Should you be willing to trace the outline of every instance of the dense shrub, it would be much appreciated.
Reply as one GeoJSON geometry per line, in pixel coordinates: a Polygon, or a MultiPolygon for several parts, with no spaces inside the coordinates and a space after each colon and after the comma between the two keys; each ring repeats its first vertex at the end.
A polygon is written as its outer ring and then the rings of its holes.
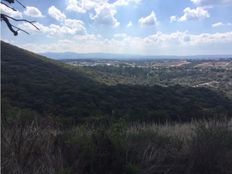
{"type": "Polygon", "coordinates": [[[46,123],[46,126],[38,125],[37,121],[26,122],[16,119],[13,124],[12,122],[6,125],[6,123],[2,124],[1,139],[1,172],[7,174],[11,174],[15,173],[20,174],[55,174],[59,170],[62,165],[62,157],[58,149],[60,148],[55,145],[56,137],[58,130],[51,129],[46,123]]]}
{"type": "Polygon", "coordinates": [[[121,129],[121,125],[117,123],[117,124],[113,125],[110,129],[104,130],[106,129],[101,127],[97,128],[93,128],[93,130],[87,129],[84,127],[76,128],[63,134],[64,138],[62,146],[62,152],[65,163],[65,167],[70,168],[73,173],[94,174],[114,174],[123,173],[126,165],[124,144],[125,144],[123,132],[121,129]]]}
{"type": "Polygon", "coordinates": [[[16,108],[11,114],[15,113],[18,117],[3,119],[2,128],[2,150],[1,172],[8,174],[14,173],[23,174],[39,173],[56,174],[116,174],[120,173],[125,174],[163,174],[167,173],[172,174],[230,174],[232,170],[232,134],[231,123],[227,121],[211,121],[195,123],[171,125],[161,125],[138,123],[130,125],[124,121],[114,122],[107,124],[81,124],[71,128],[59,129],[52,120],[46,120],[28,119],[28,117],[20,117],[20,113],[29,115],[34,113],[28,112],[17,112],[16,108]]]}
{"type": "Polygon", "coordinates": [[[196,173],[201,174],[209,173],[212,174],[217,174],[221,173],[226,174],[232,172],[232,130],[229,124],[226,122],[211,121],[207,123],[200,123],[196,126],[190,147],[190,161],[189,159],[190,164],[189,169],[190,169],[189,173],[194,174],[196,173]]]}

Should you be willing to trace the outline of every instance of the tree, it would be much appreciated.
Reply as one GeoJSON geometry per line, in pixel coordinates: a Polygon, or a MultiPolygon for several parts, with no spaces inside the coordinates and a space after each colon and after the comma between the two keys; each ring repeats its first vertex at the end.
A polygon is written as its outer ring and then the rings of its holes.
{"type": "MultiPolygon", "coordinates": [[[[21,22],[26,22],[30,24],[38,30],[40,29],[34,24],[37,21],[31,21],[24,19],[18,19],[8,15],[1,11],[1,21],[5,22],[9,30],[16,36],[18,35],[18,31],[21,31],[27,34],[29,34],[28,32],[12,24],[12,21],[21,22]]],[[[16,9],[11,6],[11,4],[16,2],[20,4],[23,8],[26,8],[20,1],[16,0],[2,0],[0,3],[7,8],[8,8],[14,11],[18,11],[16,9]]]]}

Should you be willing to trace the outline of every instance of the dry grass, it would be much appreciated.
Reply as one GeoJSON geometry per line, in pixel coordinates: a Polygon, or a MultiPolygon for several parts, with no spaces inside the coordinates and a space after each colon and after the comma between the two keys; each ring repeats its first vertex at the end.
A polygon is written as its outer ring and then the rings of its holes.
{"type": "Polygon", "coordinates": [[[58,130],[51,129],[46,123],[46,126],[39,125],[35,120],[29,123],[19,121],[7,125],[3,124],[2,127],[1,136],[2,140],[1,144],[2,148],[2,156],[1,169],[2,173],[6,173],[19,174],[23,173],[26,174],[42,174],[40,173],[49,174],[55,174],[57,169],[61,166],[62,162],[61,154],[59,152],[59,148],[57,148],[55,144],[58,130]]]}
{"type": "Polygon", "coordinates": [[[64,174],[72,174],[76,173],[81,174],[114,174],[118,173],[133,174],[167,174],[165,173],[174,174],[209,174],[228,174],[232,172],[232,121],[209,121],[195,122],[180,124],[171,124],[167,123],[163,125],[153,124],[145,124],[141,123],[128,125],[120,122],[108,127],[97,128],[89,125],[87,126],[82,125],[68,130],[59,130],[47,122],[39,123],[35,121],[26,122],[18,120],[11,123],[2,125],[2,156],[1,169],[2,173],[32,174],[43,173],[51,174],[55,173],[64,174]]]}

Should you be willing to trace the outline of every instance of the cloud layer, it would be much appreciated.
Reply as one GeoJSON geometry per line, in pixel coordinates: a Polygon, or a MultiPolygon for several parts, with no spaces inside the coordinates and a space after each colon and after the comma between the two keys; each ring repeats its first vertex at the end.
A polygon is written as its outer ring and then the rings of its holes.
{"type": "Polygon", "coordinates": [[[96,35],[90,34],[74,36],[72,39],[73,40],[63,39],[56,43],[36,45],[33,44],[29,45],[23,45],[23,47],[28,48],[37,52],[43,52],[50,51],[54,52],[67,51],[87,53],[90,52],[98,52],[121,53],[127,53],[134,54],[136,49],[137,53],[138,52],[149,54],[170,54],[174,55],[179,54],[189,54],[189,49],[195,50],[195,54],[199,54],[203,52],[197,52],[198,47],[205,47],[210,49],[212,54],[217,54],[219,49],[219,44],[232,44],[232,32],[218,33],[211,34],[209,33],[195,34],[195,35],[184,32],[176,32],[167,34],[160,32],[158,32],[153,34],[146,37],[137,37],[128,35],[124,33],[115,34],[113,38],[109,39],[104,38],[100,35],[96,35]],[[215,49],[214,46],[218,46],[215,49]]]}
{"type": "MultiPolygon", "coordinates": [[[[39,21],[35,24],[41,29],[38,32],[31,24],[19,22],[14,24],[19,27],[29,32],[33,41],[30,48],[36,51],[59,51],[90,52],[106,52],[140,54],[181,54],[191,52],[201,53],[206,51],[218,53],[219,51],[223,52],[231,52],[232,39],[231,32],[232,22],[230,18],[225,16],[232,13],[225,10],[219,13],[221,9],[229,9],[232,0],[187,0],[181,8],[173,6],[168,12],[161,10],[154,5],[154,7],[150,5],[154,1],[136,0],[63,0],[64,6],[60,6],[61,1],[59,1],[59,5],[47,3],[46,9],[39,9],[35,6],[28,6],[20,12],[11,10],[0,3],[1,11],[9,15],[20,19],[24,18],[39,21]],[[38,41],[40,44],[37,43],[38,38],[44,38],[38,41]]],[[[26,40],[20,39],[20,45],[27,45],[28,40],[25,35],[19,35],[26,40]]],[[[176,0],[172,0],[165,3],[175,4],[176,0]]],[[[163,1],[159,2],[161,9],[163,1]]]]}

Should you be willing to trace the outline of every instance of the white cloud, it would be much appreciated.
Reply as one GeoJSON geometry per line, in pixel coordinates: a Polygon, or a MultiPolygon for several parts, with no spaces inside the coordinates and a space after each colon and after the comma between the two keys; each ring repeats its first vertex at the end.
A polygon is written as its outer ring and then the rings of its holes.
{"type": "Polygon", "coordinates": [[[74,19],[66,19],[65,22],[65,26],[72,28],[80,28],[78,27],[82,28],[80,27],[84,26],[84,22],[80,20],[74,19]]]}
{"type": "Polygon", "coordinates": [[[132,27],[133,25],[133,24],[130,20],[126,26],[128,28],[132,27]]]}
{"type": "Polygon", "coordinates": [[[158,21],[156,17],[156,15],[154,11],[152,11],[151,14],[145,17],[141,17],[138,22],[139,22],[139,23],[142,27],[147,26],[151,26],[156,25],[157,26],[158,25],[158,21]]]}
{"type": "Polygon", "coordinates": [[[112,4],[115,6],[126,6],[130,4],[138,4],[143,0],[117,0],[112,4]]]}
{"type": "Polygon", "coordinates": [[[190,0],[195,4],[201,6],[215,5],[220,4],[232,4],[232,0],[190,0]]]}
{"type": "Polygon", "coordinates": [[[112,6],[110,7],[114,8],[114,5],[109,3],[108,4],[108,0],[66,0],[66,5],[67,3],[66,9],[70,11],[73,11],[81,13],[86,13],[88,11],[92,10],[96,10],[96,9],[101,7],[102,6],[112,6]]]}
{"type": "Polygon", "coordinates": [[[170,18],[170,22],[174,22],[178,20],[177,17],[178,16],[171,16],[170,18]]]}
{"type": "Polygon", "coordinates": [[[225,25],[221,22],[219,22],[212,24],[212,26],[213,28],[222,26],[225,25]]]}
{"type": "Polygon", "coordinates": [[[48,26],[46,26],[40,23],[35,23],[35,24],[40,30],[41,31],[37,31],[34,27],[27,23],[20,24],[19,27],[28,31],[35,32],[37,32],[37,34],[41,33],[45,33],[52,36],[62,36],[66,37],[68,35],[80,35],[85,34],[87,33],[83,21],[74,19],[65,19],[64,23],[60,25],[51,24],[48,26]]]}
{"type": "Polygon", "coordinates": [[[124,33],[119,33],[114,35],[111,39],[107,39],[99,35],[88,34],[82,35],[73,36],[72,39],[62,39],[54,43],[47,43],[43,45],[32,44],[28,45],[27,49],[31,49],[37,52],[42,52],[51,51],[56,52],[65,51],[80,52],[84,53],[93,52],[124,53],[131,54],[170,54],[174,55],[181,54],[195,54],[208,53],[214,54],[221,53],[225,46],[228,48],[228,51],[223,54],[231,53],[231,49],[232,39],[232,32],[218,33],[214,33],[190,34],[187,32],[176,32],[168,34],[159,32],[153,34],[146,37],[138,37],[130,36],[124,33]]]}
{"type": "Polygon", "coordinates": [[[188,7],[183,10],[184,15],[178,18],[177,16],[171,16],[170,18],[170,22],[179,21],[177,22],[182,22],[192,20],[201,20],[207,18],[211,17],[210,16],[209,12],[204,8],[202,7],[198,7],[194,9],[192,9],[188,7]]]}
{"type": "Polygon", "coordinates": [[[63,13],[58,9],[54,6],[51,6],[50,8],[49,6],[48,13],[50,16],[58,21],[62,21],[66,19],[66,15],[63,13]]]}
{"type": "Polygon", "coordinates": [[[224,26],[232,26],[232,23],[226,23],[219,22],[212,24],[213,29],[214,28],[224,26]]]}
{"type": "Polygon", "coordinates": [[[208,43],[215,43],[228,42],[232,42],[232,32],[219,33],[215,33],[211,34],[210,33],[194,34],[189,34],[186,32],[177,32],[169,34],[164,34],[160,32],[157,33],[146,38],[154,39],[152,40],[159,43],[165,42],[170,43],[173,43],[169,41],[174,41],[180,43],[178,44],[186,45],[184,44],[194,45],[208,43]]]}
{"type": "Polygon", "coordinates": [[[0,9],[1,13],[8,15],[12,17],[17,17],[21,18],[22,17],[22,13],[18,11],[15,11],[9,8],[2,4],[0,4],[0,9]]]}
{"type": "Polygon", "coordinates": [[[115,17],[117,11],[114,5],[109,3],[108,4],[108,0],[79,0],[81,1],[73,0],[66,0],[67,4],[66,10],[75,11],[81,13],[85,13],[88,11],[93,10],[95,14],[91,14],[90,17],[93,21],[97,24],[116,27],[120,25],[120,24],[116,18],[115,17]]]}
{"type": "Polygon", "coordinates": [[[226,32],[224,33],[216,33],[212,34],[208,33],[203,33],[199,35],[191,35],[193,42],[192,40],[192,44],[198,44],[213,43],[217,43],[219,44],[225,42],[232,42],[232,32],[226,32]]]}
{"type": "Polygon", "coordinates": [[[41,30],[39,32],[32,26],[30,24],[26,23],[20,24],[18,25],[20,28],[34,32],[36,31],[38,32],[37,34],[41,33],[45,33],[49,35],[50,36],[56,36],[65,37],[69,35],[82,35],[87,33],[84,22],[80,20],[76,19],[71,19],[67,18],[65,14],[63,13],[58,9],[54,6],[51,6],[48,10],[48,14],[53,18],[59,21],[60,23],[59,25],[53,24],[51,24],[47,26],[37,22],[37,23],[34,24],[41,30]]]}
{"type": "Polygon", "coordinates": [[[110,6],[106,4],[102,6],[95,9],[96,14],[93,16],[90,15],[90,18],[96,22],[97,24],[116,27],[120,25],[120,24],[116,18],[115,19],[115,15],[117,11],[110,6]]]}
{"type": "Polygon", "coordinates": [[[116,0],[112,2],[109,2],[109,0],[66,0],[66,9],[70,11],[74,11],[80,13],[92,12],[91,13],[90,18],[95,21],[96,24],[105,25],[116,27],[120,25],[119,21],[117,20],[115,16],[117,12],[117,8],[121,6],[126,6],[130,4],[138,4],[143,0],[116,0]]]}
{"type": "Polygon", "coordinates": [[[81,13],[85,13],[90,10],[98,8],[103,5],[103,6],[106,5],[110,6],[115,9],[117,7],[122,6],[126,6],[130,4],[138,4],[143,0],[117,0],[111,3],[110,4],[108,0],[66,0],[66,9],[71,11],[75,11],[81,13]]]}
{"type": "Polygon", "coordinates": [[[67,7],[65,8],[70,11],[75,11],[80,13],[84,13],[86,12],[86,8],[83,1],[71,0],[66,0],[67,7]]]}
{"type": "Polygon", "coordinates": [[[35,7],[27,6],[25,11],[24,12],[25,15],[32,17],[44,17],[41,12],[40,10],[35,7]]]}

